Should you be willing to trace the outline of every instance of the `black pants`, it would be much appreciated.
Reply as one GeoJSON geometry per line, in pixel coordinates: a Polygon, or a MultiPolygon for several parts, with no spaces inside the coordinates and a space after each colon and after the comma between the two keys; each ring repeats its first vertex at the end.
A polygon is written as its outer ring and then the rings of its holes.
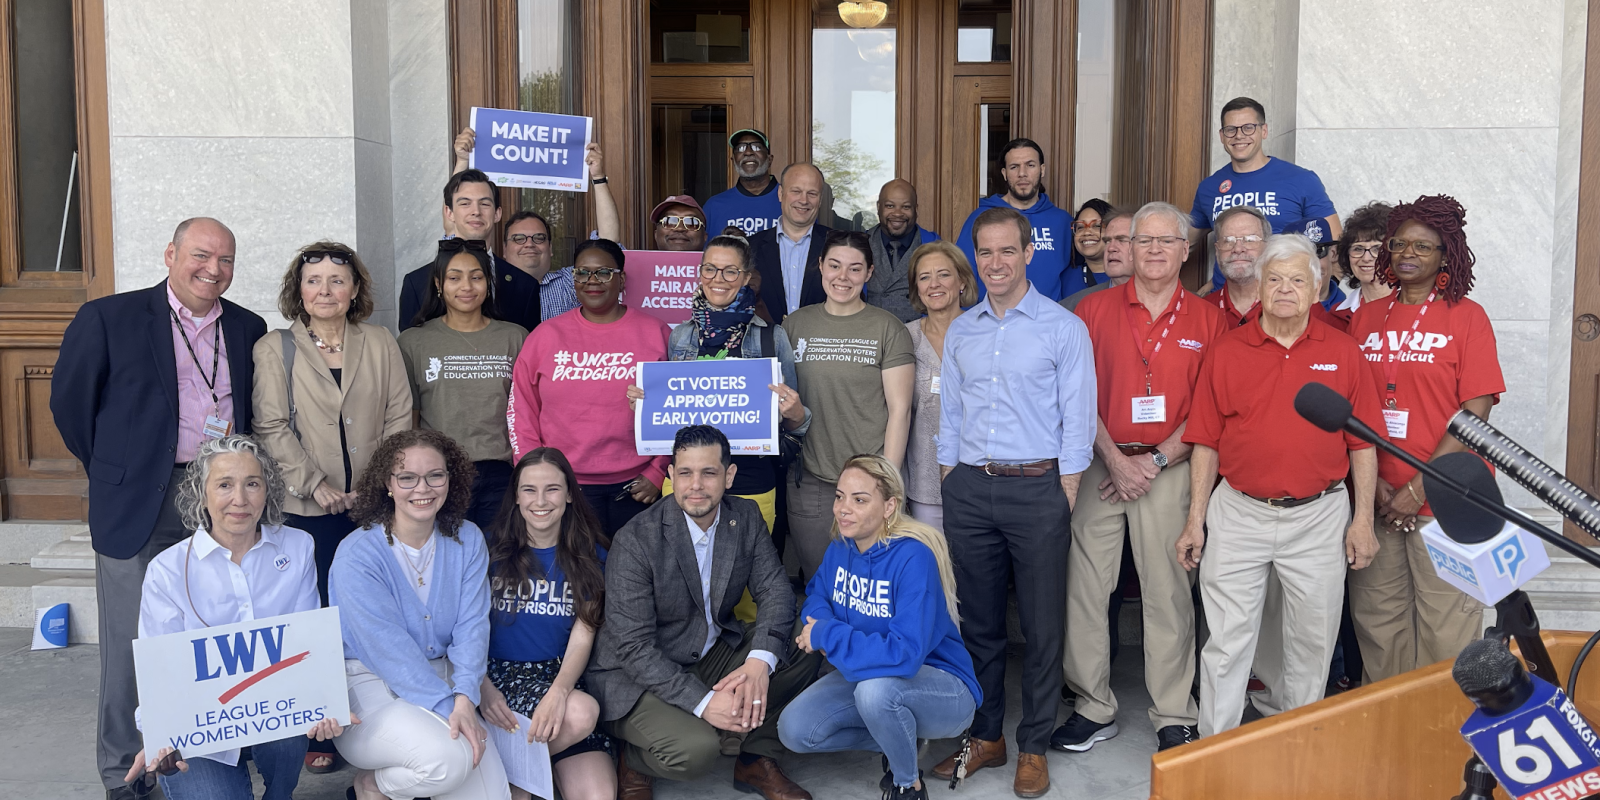
{"type": "Polygon", "coordinates": [[[626,489],[630,482],[599,485],[580,485],[579,489],[596,513],[599,522],[607,537],[613,537],[618,530],[639,513],[646,509],[647,505],[634,499],[626,489]]]}
{"type": "Polygon", "coordinates": [[[512,477],[512,465],[506,462],[495,460],[475,461],[476,475],[473,482],[471,506],[467,518],[476,524],[487,536],[489,528],[499,511],[512,477]]]}
{"type": "Polygon", "coordinates": [[[1021,691],[1022,711],[1015,738],[1019,752],[1042,755],[1047,751],[1061,686],[1065,619],[1067,555],[1070,544],[1070,509],[1055,469],[1035,478],[990,476],[969,466],[960,465],[943,481],[944,531],[949,544],[962,614],[961,633],[972,659],[984,700],[975,713],[971,735],[989,741],[1000,739],[1005,713],[1006,619],[1008,579],[1015,582],[1022,633],[1027,642],[1022,661],[1021,691]]]}
{"type": "Polygon", "coordinates": [[[337,549],[344,538],[357,527],[345,513],[331,515],[305,516],[294,514],[286,514],[285,525],[306,531],[313,537],[319,591],[323,606],[328,606],[328,574],[337,549]]]}

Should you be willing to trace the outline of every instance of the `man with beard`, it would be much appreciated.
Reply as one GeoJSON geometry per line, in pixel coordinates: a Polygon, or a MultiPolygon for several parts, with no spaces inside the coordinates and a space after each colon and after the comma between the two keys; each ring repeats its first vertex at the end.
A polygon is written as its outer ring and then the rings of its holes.
{"type": "MultiPolygon", "coordinates": [[[[1044,155],[1040,146],[1030,139],[1017,138],[1003,146],[1000,159],[1007,191],[983,199],[964,224],[957,243],[972,264],[976,266],[973,226],[978,216],[987,209],[1009,207],[1022,213],[1030,225],[1031,235],[1032,259],[1027,265],[1026,279],[1040,293],[1055,303],[1087,286],[1081,273],[1071,274],[1072,218],[1068,212],[1055,206],[1042,187],[1044,155]]],[[[986,276],[979,272],[979,297],[986,292],[986,276]]]]}
{"type": "Polygon", "coordinates": [[[730,155],[738,180],[731,188],[710,198],[704,205],[705,216],[711,227],[719,231],[728,226],[738,227],[748,236],[778,225],[781,212],[778,193],[779,182],[770,174],[773,159],[767,137],[761,131],[746,129],[735,132],[729,139],[730,155]]]}
{"type": "Polygon", "coordinates": [[[879,223],[866,231],[873,251],[873,273],[865,288],[864,298],[868,303],[890,311],[905,323],[923,316],[911,307],[907,266],[911,253],[923,244],[940,240],[938,234],[919,227],[916,189],[910,182],[895,178],[881,188],[877,204],[879,223]]]}

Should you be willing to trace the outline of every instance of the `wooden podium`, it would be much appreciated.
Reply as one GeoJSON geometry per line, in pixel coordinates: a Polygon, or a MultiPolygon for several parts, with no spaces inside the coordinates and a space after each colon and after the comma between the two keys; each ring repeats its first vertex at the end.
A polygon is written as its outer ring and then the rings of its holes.
{"type": "MultiPolygon", "coordinates": [[[[1440,662],[1188,745],[1156,754],[1152,759],[1151,800],[1216,800],[1340,798],[1404,798],[1408,800],[1447,800],[1462,791],[1462,769],[1471,752],[1458,730],[1474,709],[1450,676],[1453,660],[1440,662]]],[[[1547,630],[1541,634],[1563,686],[1573,661],[1590,634],[1547,630]]],[[[1578,685],[1576,704],[1588,720],[1600,722],[1600,649],[1589,657],[1578,685]]]]}

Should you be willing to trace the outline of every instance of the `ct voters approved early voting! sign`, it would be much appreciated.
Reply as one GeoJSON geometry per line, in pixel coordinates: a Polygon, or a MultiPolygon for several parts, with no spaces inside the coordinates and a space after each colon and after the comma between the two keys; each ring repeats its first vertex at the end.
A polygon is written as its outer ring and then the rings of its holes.
{"type": "Polygon", "coordinates": [[[334,607],[133,640],[142,730],[147,753],[172,746],[186,756],[197,756],[302,734],[329,716],[343,725],[349,725],[348,695],[338,609],[334,607]]]}
{"type": "Polygon", "coordinates": [[[588,192],[588,168],[583,157],[592,132],[592,118],[543,113],[474,107],[471,111],[471,124],[476,138],[470,161],[470,167],[484,171],[498,186],[588,192]]]}
{"type": "Polygon", "coordinates": [[[688,425],[710,425],[722,431],[729,440],[733,454],[752,455],[778,455],[778,397],[768,386],[782,381],[776,358],[652,362],[640,363],[638,382],[646,395],[635,407],[636,444],[638,455],[671,455],[675,432],[688,425]]]}

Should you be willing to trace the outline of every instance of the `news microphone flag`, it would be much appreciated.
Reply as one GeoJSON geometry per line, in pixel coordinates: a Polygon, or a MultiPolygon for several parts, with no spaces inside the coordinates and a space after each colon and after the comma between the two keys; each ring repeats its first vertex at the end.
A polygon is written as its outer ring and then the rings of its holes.
{"type": "Polygon", "coordinates": [[[1494,716],[1480,709],[1474,712],[1460,729],[1462,735],[1511,796],[1520,800],[1571,800],[1600,792],[1600,739],[1561,689],[1530,675],[1534,688],[1527,700],[1508,713],[1494,716]]]}
{"type": "Polygon", "coordinates": [[[1492,539],[1476,544],[1464,544],[1451,539],[1435,520],[1420,529],[1424,543],[1437,575],[1466,594],[1486,605],[1494,605],[1550,566],[1550,559],[1543,543],[1537,536],[1508,523],[1492,539]]]}

